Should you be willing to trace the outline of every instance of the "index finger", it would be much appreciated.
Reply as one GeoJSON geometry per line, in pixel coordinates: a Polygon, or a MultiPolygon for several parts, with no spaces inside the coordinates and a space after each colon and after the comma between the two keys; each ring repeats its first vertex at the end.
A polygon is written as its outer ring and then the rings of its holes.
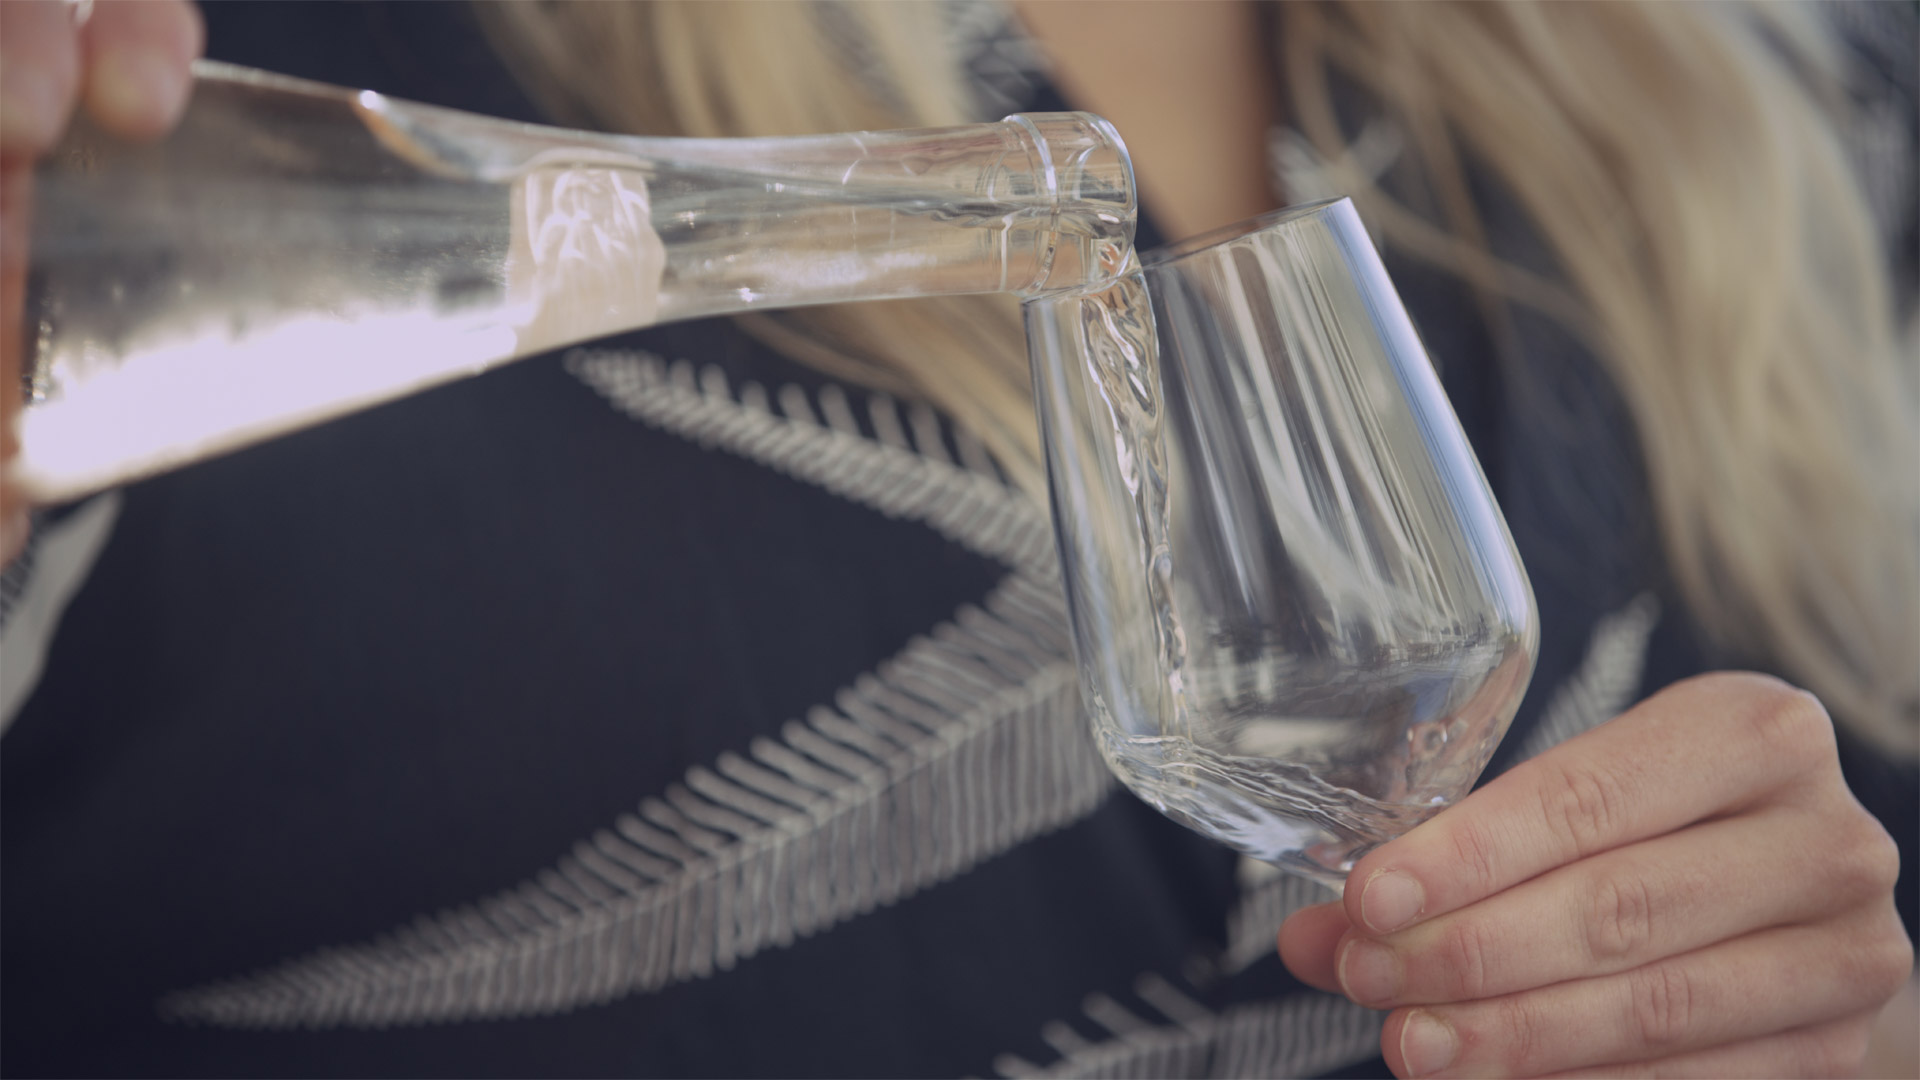
{"type": "Polygon", "coordinates": [[[197,8],[184,0],[97,0],[84,30],[84,97],[91,117],[105,129],[130,138],[154,138],[169,130],[184,108],[191,86],[191,65],[204,46],[204,24],[197,8]]]}
{"type": "Polygon", "coordinates": [[[79,37],[71,8],[55,0],[0,1],[0,162],[17,165],[47,151],[57,140],[73,107],[79,73],[79,37]]]}
{"type": "Polygon", "coordinates": [[[1678,683],[1617,718],[1508,771],[1463,801],[1361,859],[1349,876],[1342,901],[1350,921],[1363,932],[1382,934],[1461,908],[1564,864],[1673,830],[1745,805],[1779,788],[1834,751],[1831,722],[1814,698],[1766,676],[1720,674],[1678,683]]]}

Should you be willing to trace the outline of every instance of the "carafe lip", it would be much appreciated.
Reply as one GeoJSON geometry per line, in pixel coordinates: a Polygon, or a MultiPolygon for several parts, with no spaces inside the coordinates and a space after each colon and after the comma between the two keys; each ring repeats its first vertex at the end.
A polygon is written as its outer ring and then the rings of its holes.
{"type": "Polygon", "coordinates": [[[1286,207],[1232,224],[1219,227],[1139,254],[1140,266],[1148,268],[1179,260],[1203,250],[1223,245],[1241,237],[1266,230],[1271,227],[1306,217],[1317,216],[1343,203],[1351,205],[1349,197],[1340,196],[1286,207]]]}
{"type": "Polygon", "coordinates": [[[1124,267],[1111,277],[1055,291],[1050,291],[1022,297],[1023,308],[1055,305],[1102,292],[1113,287],[1115,281],[1130,274],[1146,272],[1222,247],[1244,237],[1254,235],[1278,226],[1331,214],[1358,215],[1349,197],[1341,196],[1286,207],[1232,224],[1220,227],[1147,251],[1135,250],[1124,267]]]}

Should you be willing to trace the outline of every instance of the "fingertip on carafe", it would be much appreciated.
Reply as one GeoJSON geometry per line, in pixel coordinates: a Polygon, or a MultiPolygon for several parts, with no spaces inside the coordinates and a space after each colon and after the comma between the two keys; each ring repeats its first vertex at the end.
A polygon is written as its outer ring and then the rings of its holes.
{"type": "Polygon", "coordinates": [[[191,88],[190,72],[186,64],[150,48],[122,47],[88,71],[86,97],[89,113],[103,128],[126,137],[139,139],[154,138],[170,129],[184,110],[191,88]]]}
{"type": "Polygon", "coordinates": [[[162,136],[177,123],[191,94],[194,62],[202,54],[205,38],[204,21],[195,5],[178,0],[135,3],[102,1],[94,9],[85,27],[83,50],[86,60],[81,91],[90,117],[102,128],[121,137],[143,140],[162,136]]]}

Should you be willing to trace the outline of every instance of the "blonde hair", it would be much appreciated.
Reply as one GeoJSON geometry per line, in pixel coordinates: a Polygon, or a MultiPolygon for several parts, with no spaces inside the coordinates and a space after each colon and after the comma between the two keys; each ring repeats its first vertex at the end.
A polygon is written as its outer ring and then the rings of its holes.
{"type": "MultiPolygon", "coordinates": [[[[968,85],[945,42],[947,26],[937,5],[917,2],[831,3],[658,0],[650,3],[492,3],[476,5],[489,37],[530,92],[561,122],[584,127],[694,137],[799,134],[957,124],[976,120],[968,85]]],[[[1032,410],[1030,381],[1018,304],[1005,296],[967,296],[930,300],[863,304],[734,317],[747,332],[801,362],[889,393],[934,403],[981,439],[1016,486],[1043,497],[1045,482],[1032,410]]]]}
{"type": "MultiPolygon", "coordinates": [[[[1834,129],[1841,61],[1817,14],[1794,6],[1594,3],[1282,4],[1277,43],[1292,116],[1388,246],[1454,270],[1494,303],[1525,304],[1556,317],[1586,342],[1617,383],[1637,425],[1669,563],[1692,611],[1721,643],[1745,656],[1770,657],[1881,746],[1913,756],[1920,708],[1920,463],[1912,355],[1896,341],[1884,254],[1834,129]],[[1444,212],[1440,226],[1396,203],[1354,162],[1327,83],[1334,70],[1368,88],[1400,121],[1444,212]],[[1489,167],[1527,212],[1556,256],[1564,281],[1543,280],[1488,254],[1459,163],[1464,148],[1489,167]]],[[[506,4],[482,9],[490,36],[526,84],[563,123],[663,134],[754,135],[946,124],[976,118],[934,5],[917,3],[658,3],[506,4]]],[[[984,440],[1018,484],[1037,494],[1043,489],[1017,310],[1003,297],[968,297],[845,307],[742,319],[746,329],[805,363],[940,406],[984,440]]]]}

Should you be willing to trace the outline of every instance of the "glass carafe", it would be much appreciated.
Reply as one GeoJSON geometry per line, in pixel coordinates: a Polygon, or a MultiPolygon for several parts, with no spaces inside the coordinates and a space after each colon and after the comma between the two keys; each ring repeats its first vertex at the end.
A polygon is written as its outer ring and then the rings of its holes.
{"type": "Polygon", "coordinates": [[[979,291],[1034,295],[1112,275],[1131,247],[1135,197],[1125,149],[1106,122],[1085,114],[1035,114],[960,128],[784,138],[708,140],[609,136],[512,123],[212,62],[200,62],[191,104],[179,128],[158,144],[133,146],[79,124],[39,169],[24,326],[27,397],[13,477],[31,499],[55,502],[157,472],[563,344],[660,322],[760,308],[979,291]]]}

